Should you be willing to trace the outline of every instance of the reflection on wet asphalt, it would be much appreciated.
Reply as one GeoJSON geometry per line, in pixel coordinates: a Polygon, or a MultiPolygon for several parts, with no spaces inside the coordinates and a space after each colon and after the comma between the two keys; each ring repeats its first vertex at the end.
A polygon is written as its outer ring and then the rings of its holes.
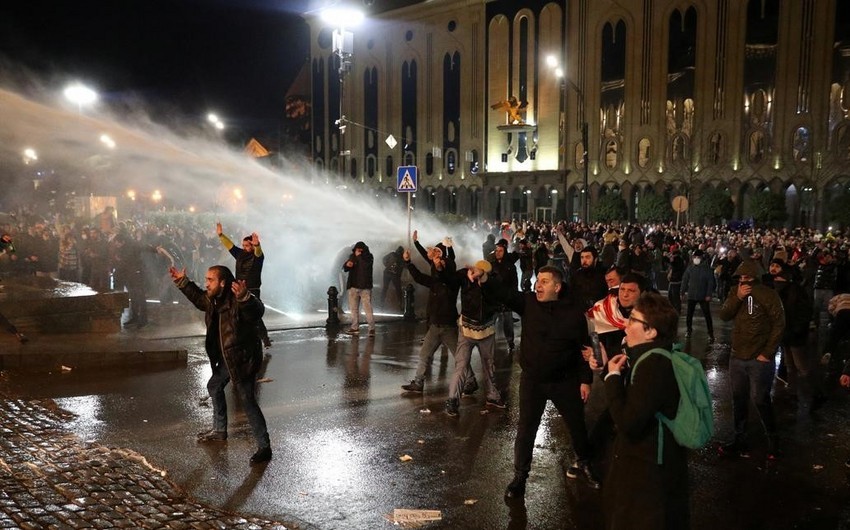
{"type": "MultiPolygon", "coordinates": [[[[226,445],[196,446],[193,434],[210,427],[211,413],[205,386],[209,371],[201,339],[185,339],[190,355],[187,367],[157,371],[140,369],[31,376],[11,376],[11,384],[23,395],[55,398],[60,405],[78,415],[69,427],[83,439],[138,451],[199,500],[234,511],[299,522],[303,528],[340,529],[380,528],[387,525],[382,516],[396,508],[441,509],[443,519],[427,528],[532,528],[537,529],[602,528],[601,494],[565,477],[564,471],[572,456],[566,427],[552,407],[547,408],[536,442],[533,466],[524,503],[506,503],[501,495],[511,478],[520,368],[507,357],[504,340],[499,338],[497,350],[500,357],[499,385],[506,389],[509,406],[503,411],[484,408],[484,392],[462,400],[459,419],[442,413],[453,363],[446,352],[436,354],[423,394],[403,394],[399,386],[413,378],[424,324],[395,323],[379,326],[377,337],[351,337],[318,329],[273,332],[274,343],[260,376],[270,380],[259,385],[259,399],[269,425],[275,457],[262,473],[247,466],[254,445],[245,418],[232,392],[228,392],[231,434],[226,445]]],[[[763,440],[754,410],[751,415],[752,457],[746,460],[721,460],[713,447],[694,452],[691,463],[693,529],[739,528],[846,528],[848,523],[848,472],[843,463],[850,455],[850,425],[846,420],[847,395],[839,391],[819,412],[815,422],[797,421],[794,393],[777,384],[775,398],[786,458],[767,467],[763,440]]],[[[710,347],[698,317],[693,335],[684,348],[704,361],[714,398],[718,441],[732,433],[728,377],[729,325],[717,322],[718,343],[710,347]]],[[[586,411],[591,426],[605,404],[600,385],[596,384],[586,411]]],[[[473,356],[475,372],[480,373],[477,356],[473,356]]]]}

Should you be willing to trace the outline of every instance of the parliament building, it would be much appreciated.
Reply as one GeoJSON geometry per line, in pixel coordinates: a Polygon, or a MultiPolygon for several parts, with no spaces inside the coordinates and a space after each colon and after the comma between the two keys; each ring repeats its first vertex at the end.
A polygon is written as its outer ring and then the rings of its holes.
{"type": "Polygon", "coordinates": [[[751,197],[766,191],[784,195],[790,226],[822,226],[829,221],[829,200],[850,188],[850,1],[842,0],[433,0],[427,1],[357,0],[347,5],[360,8],[366,17],[358,25],[327,22],[318,9],[306,14],[311,36],[310,79],[312,158],[315,168],[342,187],[371,190],[392,200],[406,201],[406,193],[397,193],[397,167],[418,166],[418,188],[414,199],[417,209],[475,219],[585,219],[603,195],[618,194],[625,202],[629,220],[636,219],[646,196],[687,197],[693,204],[708,187],[727,192],[735,206],[734,219],[748,219],[751,197]]]}

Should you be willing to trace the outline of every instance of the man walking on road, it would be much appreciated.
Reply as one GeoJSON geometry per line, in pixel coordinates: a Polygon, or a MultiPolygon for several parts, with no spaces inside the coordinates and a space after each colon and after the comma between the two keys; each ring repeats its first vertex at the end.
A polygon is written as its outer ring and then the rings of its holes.
{"type": "MultiPolygon", "coordinates": [[[[261,247],[258,234],[254,232],[249,236],[245,236],[242,241],[242,249],[238,248],[223,232],[221,223],[216,223],[216,232],[221,243],[236,260],[235,273],[236,280],[244,280],[250,293],[260,300],[261,275],[265,257],[261,247]]],[[[271,341],[264,323],[261,318],[257,325],[259,334],[265,348],[271,348],[271,341]]]]}
{"type": "Polygon", "coordinates": [[[185,271],[170,267],[169,273],[177,286],[190,302],[205,313],[206,333],[205,348],[212,366],[212,375],[208,382],[207,387],[213,406],[213,429],[198,434],[197,441],[201,443],[222,442],[227,440],[227,406],[224,388],[232,378],[258,445],[257,450],[250,459],[251,464],[270,461],[272,454],[266,422],[256,398],[256,380],[263,358],[260,340],[257,334],[257,324],[264,312],[264,306],[260,300],[249,292],[245,280],[235,280],[230,270],[223,265],[215,265],[207,270],[205,278],[205,291],[187,278],[185,271]]]}

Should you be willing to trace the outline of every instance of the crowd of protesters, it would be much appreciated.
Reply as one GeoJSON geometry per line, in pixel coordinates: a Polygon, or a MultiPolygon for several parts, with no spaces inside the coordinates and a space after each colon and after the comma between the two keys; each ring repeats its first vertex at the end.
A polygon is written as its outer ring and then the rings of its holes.
{"type": "MultiPolygon", "coordinates": [[[[111,206],[88,220],[54,215],[47,216],[23,208],[12,214],[8,214],[0,226],[0,231],[9,241],[0,254],[0,275],[32,275],[82,283],[99,292],[126,289],[135,300],[143,300],[147,294],[164,301],[175,301],[177,297],[167,273],[169,266],[185,267],[188,273],[198,276],[210,266],[224,261],[224,251],[215,232],[208,227],[191,224],[180,226],[137,219],[118,220],[111,206]]],[[[145,325],[146,321],[145,304],[131,302],[131,324],[145,325]]]]}

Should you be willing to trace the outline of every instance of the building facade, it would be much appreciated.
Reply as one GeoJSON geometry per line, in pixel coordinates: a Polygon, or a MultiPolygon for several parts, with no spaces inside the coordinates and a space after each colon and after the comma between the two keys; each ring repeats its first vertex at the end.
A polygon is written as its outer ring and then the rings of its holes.
{"type": "Polygon", "coordinates": [[[311,29],[312,154],[316,167],[346,186],[369,188],[395,199],[397,165],[417,165],[420,172],[417,208],[476,219],[543,218],[584,218],[604,194],[618,194],[625,200],[628,218],[635,219],[648,193],[671,199],[681,194],[696,202],[707,186],[727,192],[735,204],[735,219],[748,218],[751,197],[766,190],[784,195],[791,225],[822,226],[829,221],[828,199],[849,190],[850,172],[850,3],[842,0],[580,0],[569,1],[443,0],[386,5],[365,1],[366,21],[354,29],[350,55],[334,52],[333,29],[317,16],[307,16],[311,29]]]}

